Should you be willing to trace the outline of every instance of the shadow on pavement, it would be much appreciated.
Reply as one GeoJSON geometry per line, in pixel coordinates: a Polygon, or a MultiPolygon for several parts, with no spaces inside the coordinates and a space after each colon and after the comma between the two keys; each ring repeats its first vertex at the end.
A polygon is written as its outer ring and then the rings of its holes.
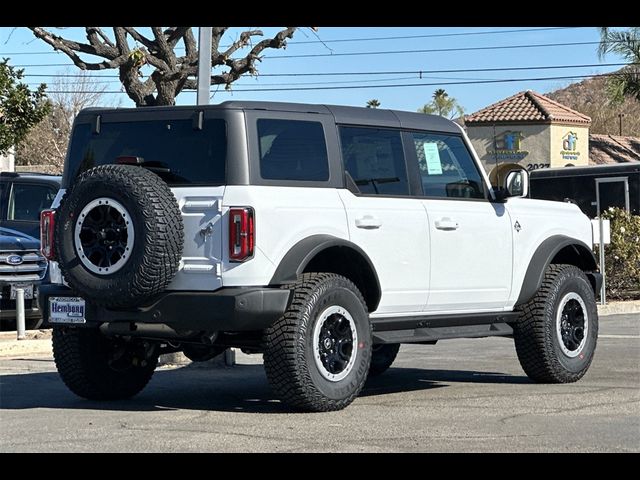
{"type": "MultiPolygon", "coordinates": [[[[240,365],[233,368],[207,369],[189,366],[170,370],[158,370],[144,391],[130,400],[103,402],[85,400],[75,396],[65,386],[56,372],[44,372],[6,375],[0,376],[0,410],[43,408],[68,409],[87,409],[125,411],[153,411],[178,409],[260,413],[291,413],[291,410],[277,400],[271,390],[261,365],[240,365]]],[[[494,383],[517,384],[531,383],[525,376],[513,376],[490,372],[438,370],[426,370],[410,368],[392,368],[384,374],[368,380],[360,396],[372,397],[405,392],[440,388],[456,382],[494,384],[494,383]]]]}

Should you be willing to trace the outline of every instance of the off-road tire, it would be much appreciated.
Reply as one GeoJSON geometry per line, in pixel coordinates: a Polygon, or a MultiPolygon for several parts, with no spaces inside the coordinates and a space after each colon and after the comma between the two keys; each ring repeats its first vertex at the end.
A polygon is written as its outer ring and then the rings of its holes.
{"type": "Polygon", "coordinates": [[[541,287],[533,298],[520,308],[522,314],[518,322],[514,324],[514,339],[518,358],[523,369],[529,378],[539,383],[570,383],[579,380],[587,371],[592,361],[596,347],[598,331],[598,317],[595,296],[588,278],[579,268],[571,265],[551,264],[546,271],[541,287]],[[588,327],[585,343],[579,355],[572,358],[563,353],[556,331],[558,309],[563,298],[570,292],[578,294],[585,303],[588,327]]]}
{"type": "Polygon", "coordinates": [[[154,355],[130,365],[126,368],[116,370],[109,365],[109,351],[112,340],[102,335],[98,329],[53,327],[52,337],[53,351],[56,366],[64,383],[72,392],[81,397],[92,400],[116,400],[129,398],[137,394],[147,385],[153,374],[157,364],[158,356],[154,355]]]}
{"type": "Polygon", "coordinates": [[[371,363],[369,370],[369,377],[377,376],[380,375],[390,368],[396,358],[400,348],[400,344],[382,344],[378,345],[373,345],[371,363]]]}
{"type": "Polygon", "coordinates": [[[339,275],[328,273],[307,273],[300,276],[295,284],[286,287],[293,290],[291,303],[284,315],[265,332],[264,341],[264,365],[268,379],[277,396],[285,403],[299,410],[318,412],[340,410],[349,405],[358,395],[366,380],[371,358],[372,335],[366,304],[358,288],[349,280],[339,275]],[[313,344],[313,331],[321,313],[331,306],[338,306],[348,311],[354,321],[357,334],[357,345],[355,349],[355,362],[349,372],[343,379],[336,381],[327,380],[321,372],[314,357],[313,344]]]}
{"type": "Polygon", "coordinates": [[[55,249],[62,273],[72,289],[80,296],[99,306],[116,307],[135,307],[164,291],[177,272],[183,249],[183,222],[177,202],[169,187],[159,176],[144,168],[126,165],[104,165],[87,170],[74,181],[70,190],[66,192],[56,214],[55,249]],[[93,200],[103,197],[112,198],[127,208],[133,223],[135,238],[128,260],[120,270],[108,275],[99,275],[86,268],[79,259],[74,243],[75,226],[82,209],[93,200]]]}

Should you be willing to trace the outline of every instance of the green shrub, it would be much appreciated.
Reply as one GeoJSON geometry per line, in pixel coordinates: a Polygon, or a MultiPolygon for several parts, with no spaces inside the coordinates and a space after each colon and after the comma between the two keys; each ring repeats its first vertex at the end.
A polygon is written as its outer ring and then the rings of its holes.
{"type": "Polygon", "coordinates": [[[611,220],[611,244],[605,246],[605,256],[606,288],[607,298],[615,300],[640,299],[640,216],[628,214],[624,209],[611,207],[603,213],[602,218],[611,220]]]}

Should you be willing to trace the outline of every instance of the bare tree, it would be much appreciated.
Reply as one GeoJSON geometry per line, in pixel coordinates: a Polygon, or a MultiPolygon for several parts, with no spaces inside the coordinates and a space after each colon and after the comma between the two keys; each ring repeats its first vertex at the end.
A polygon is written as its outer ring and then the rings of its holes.
{"type": "MultiPolygon", "coordinates": [[[[42,27],[29,27],[35,36],[68,56],[76,66],[83,70],[96,70],[117,69],[125,91],[137,106],[174,105],[176,96],[184,89],[196,89],[197,83],[193,77],[198,72],[198,51],[192,27],[147,27],[152,35],[147,36],[142,29],[131,27],[113,27],[112,37],[99,27],[85,27],[86,43],[67,39],[42,27]],[[94,62],[87,60],[87,56],[102,57],[104,61],[94,62]],[[154,70],[145,78],[143,71],[146,65],[154,70]],[[176,52],[178,46],[184,46],[184,54],[179,56],[176,52]]],[[[287,40],[293,37],[296,27],[283,28],[271,38],[264,39],[254,44],[252,39],[263,35],[262,30],[247,30],[242,32],[236,41],[225,47],[220,45],[223,36],[230,27],[212,27],[212,67],[221,67],[223,71],[211,76],[211,85],[224,84],[227,88],[244,74],[257,75],[256,62],[261,61],[264,50],[285,48],[287,40]]]]}
{"type": "Polygon", "coordinates": [[[93,106],[118,106],[118,101],[109,101],[104,92],[107,86],[99,84],[89,76],[88,72],[82,72],[74,77],[68,77],[70,70],[66,70],[63,76],[57,78],[51,86],[52,92],[49,96],[51,111],[38,125],[33,128],[22,142],[16,147],[16,165],[38,166],[38,170],[43,170],[49,173],[57,173],[61,172],[66,155],[69,138],[74,120],[79,111],[85,108],[93,106]]]}

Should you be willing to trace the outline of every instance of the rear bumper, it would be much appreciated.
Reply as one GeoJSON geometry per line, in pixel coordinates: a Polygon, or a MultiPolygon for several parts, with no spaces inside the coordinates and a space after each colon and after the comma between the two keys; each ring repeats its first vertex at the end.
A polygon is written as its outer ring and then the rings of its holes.
{"type": "MultiPolygon", "coordinates": [[[[231,332],[261,330],[268,327],[284,313],[289,303],[290,291],[285,289],[254,287],[223,288],[213,292],[193,291],[165,292],[147,305],[141,307],[126,309],[110,309],[86,303],[86,326],[97,326],[104,323],[126,323],[165,324],[176,330],[225,331],[231,332]]],[[[50,284],[40,287],[39,298],[45,325],[52,326],[48,322],[48,297],[76,296],[67,286],[50,284]]]]}

